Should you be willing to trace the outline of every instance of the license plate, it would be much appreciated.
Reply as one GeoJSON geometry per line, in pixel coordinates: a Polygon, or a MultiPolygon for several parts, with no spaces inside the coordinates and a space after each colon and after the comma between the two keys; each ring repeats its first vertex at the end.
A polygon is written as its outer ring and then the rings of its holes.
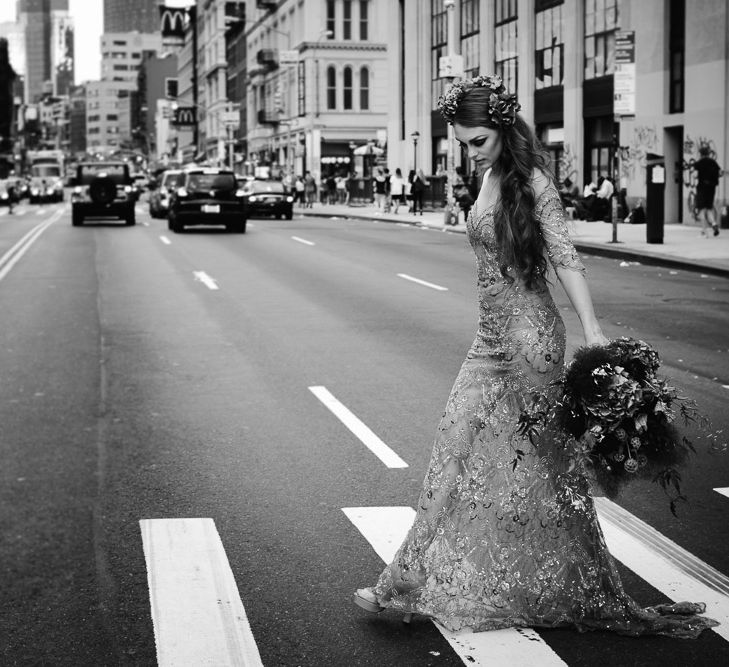
{"type": "Polygon", "coordinates": [[[202,205],[201,209],[203,213],[220,213],[220,205],[202,205]]]}

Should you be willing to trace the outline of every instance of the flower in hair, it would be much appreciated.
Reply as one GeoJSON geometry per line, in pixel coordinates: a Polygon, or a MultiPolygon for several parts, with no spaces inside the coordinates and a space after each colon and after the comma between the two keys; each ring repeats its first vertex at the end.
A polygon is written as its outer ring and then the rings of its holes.
{"type": "Polygon", "coordinates": [[[463,98],[467,92],[475,88],[482,87],[490,90],[487,114],[493,124],[500,127],[512,126],[515,122],[517,114],[521,107],[517,101],[516,96],[507,92],[500,76],[494,76],[482,75],[452,84],[438,100],[438,108],[441,114],[448,123],[452,125],[457,110],[463,98]]]}

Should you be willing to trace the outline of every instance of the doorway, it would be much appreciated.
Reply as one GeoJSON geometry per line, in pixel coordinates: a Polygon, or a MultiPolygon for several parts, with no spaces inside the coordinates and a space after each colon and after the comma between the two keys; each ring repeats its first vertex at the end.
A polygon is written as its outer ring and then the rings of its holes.
{"type": "Polygon", "coordinates": [[[663,140],[666,171],[666,182],[664,196],[664,211],[666,223],[683,223],[684,219],[683,174],[683,147],[684,135],[683,126],[665,127],[663,140]]]}

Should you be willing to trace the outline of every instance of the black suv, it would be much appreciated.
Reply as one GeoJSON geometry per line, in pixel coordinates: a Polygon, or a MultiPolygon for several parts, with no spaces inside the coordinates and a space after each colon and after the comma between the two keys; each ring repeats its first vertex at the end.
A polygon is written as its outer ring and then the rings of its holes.
{"type": "Polygon", "coordinates": [[[127,225],[135,225],[135,202],[132,193],[131,180],[127,163],[122,162],[83,162],[78,164],[75,177],[73,181],[74,189],[72,193],[72,226],[81,226],[86,218],[118,218],[124,220],[127,225]]]}
{"type": "Polygon", "coordinates": [[[294,197],[285,187],[282,182],[274,180],[260,180],[256,179],[246,183],[243,188],[249,216],[254,217],[261,215],[269,215],[290,220],[293,218],[293,205],[294,197]]]}
{"type": "Polygon", "coordinates": [[[168,228],[175,232],[183,231],[185,226],[213,225],[224,225],[229,232],[245,233],[247,218],[245,202],[242,191],[238,189],[234,172],[228,170],[207,168],[186,170],[179,186],[171,192],[168,219],[168,228]]]}

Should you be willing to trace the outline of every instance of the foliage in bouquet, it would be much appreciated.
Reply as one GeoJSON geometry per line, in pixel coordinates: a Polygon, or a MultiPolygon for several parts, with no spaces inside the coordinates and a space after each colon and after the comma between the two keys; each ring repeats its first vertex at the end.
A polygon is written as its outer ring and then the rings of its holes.
{"type": "Polygon", "coordinates": [[[694,449],[692,443],[676,426],[675,421],[679,416],[685,426],[693,422],[705,427],[707,421],[700,415],[692,401],[679,395],[677,389],[657,376],[660,361],[657,353],[645,342],[629,338],[621,338],[603,346],[582,347],[578,350],[561,381],[563,396],[557,404],[546,405],[544,397],[538,395],[520,418],[520,432],[534,439],[552,419],[555,425],[570,436],[565,439],[573,467],[589,471],[608,497],[615,497],[626,483],[635,478],[649,478],[661,485],[668,494],[674,515],[677,501],[685,499],[680,490],[681,479],[678,469],[694,449]]]}

